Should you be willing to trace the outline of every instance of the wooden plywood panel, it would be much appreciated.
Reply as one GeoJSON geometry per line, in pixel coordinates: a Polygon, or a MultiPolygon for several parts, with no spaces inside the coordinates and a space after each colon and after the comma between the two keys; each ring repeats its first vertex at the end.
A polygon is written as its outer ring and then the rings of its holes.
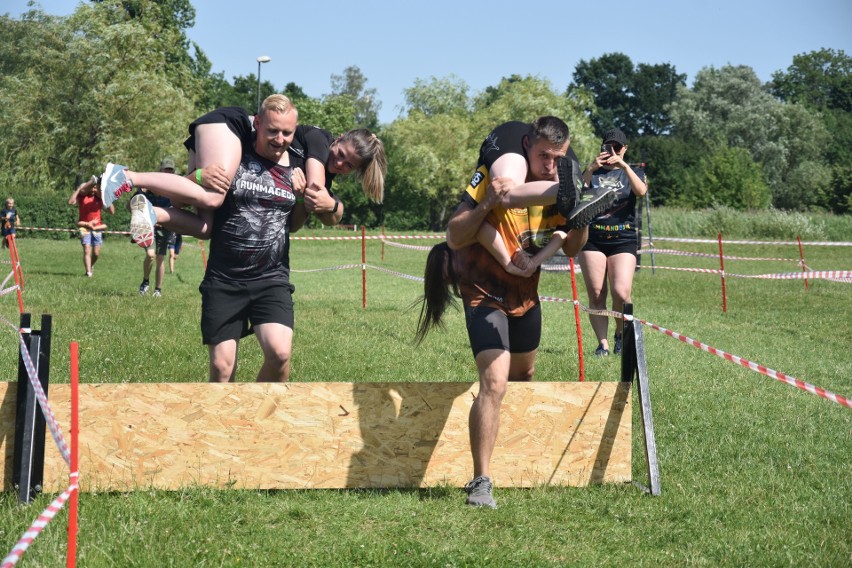
{"type": "MultiPolygon", "coordinates": [[[[80,386],[80,467],[82,490],[130,490],[150,487],[168,489],[197,485],[220,487],[257,488],[423,487],[438,484],[462,485],[470,479],[472,470],[468,433],[468,416],[479,383],[338,383],[240,384],[163,383],[159,384],[89,384],[80,386]]],[[[492,463],[493,478],[501,486],[530,486],[539,484],[584,485],[588,483],[630,481],[631,430],[629,384],[607,383],[511,383],[503,405],[500,434],[492,463]]],[[[45,489],[52,490],[67,486],[67,469],[51,441],[45,459],[45,489]]],[[[50,385],[50,401],[64,431],[68,432],[69,385],[50,385]]],[[[1,433],[11,420],[0,420],[0,444],[14,439],[1,433]]],[[[10,465],[6,470],[3,486],[9,488],[10,465]]]]}

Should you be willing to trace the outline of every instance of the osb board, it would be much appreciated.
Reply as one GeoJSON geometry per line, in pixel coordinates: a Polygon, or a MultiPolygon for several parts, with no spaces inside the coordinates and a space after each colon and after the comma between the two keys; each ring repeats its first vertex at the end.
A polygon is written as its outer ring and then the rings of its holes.
{"type": "MultiPolygon", "coordinates": [[[[171,489],[195,485],[244,488],[426,487],[438,484],[463,485],[472,474],[467,418],[479,383],[321,383],[255,384],[162,383],[158,384],[85,384],[80,386],[80,480],[83,491],[123,491],[148,488],[171,489]]],[[[502,407],[500,431],[492,462],[493,477],[501,487],[546,484],[583,486],[589,483],[630,481],[631,477],[631,413],[629,383],[511,383],[502,407]]],[[[6,455],[1,487],[11,489],[16,383],[0,383],[0,455],[6,455]]],[[[54,491],[67,487],[68,470],[48,433],[45,461],[45,490],[54,491]]],[[[51,384],[48,397],[65,435],[69,434],[70,386],[51,384]]]]}

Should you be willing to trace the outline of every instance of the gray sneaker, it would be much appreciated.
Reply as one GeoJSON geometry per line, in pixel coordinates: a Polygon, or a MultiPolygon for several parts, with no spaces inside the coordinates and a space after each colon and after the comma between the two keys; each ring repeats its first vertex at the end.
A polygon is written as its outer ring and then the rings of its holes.
{"type": "Polygon", "coordinates": [[[143,296],[147,294],[149,290],[149,281],[147,280],[143,280],[139,287],[139,293],[142,297],[143,296]]]}
{"type": "Polygon", "coordinates": [[[480,507],[487,507],[496,509],[497,505],[492,495],[493,484],[490,478],[486,476],[478,476],[465,485],[464,489],[468,496],[465,504],[480,507]]]}

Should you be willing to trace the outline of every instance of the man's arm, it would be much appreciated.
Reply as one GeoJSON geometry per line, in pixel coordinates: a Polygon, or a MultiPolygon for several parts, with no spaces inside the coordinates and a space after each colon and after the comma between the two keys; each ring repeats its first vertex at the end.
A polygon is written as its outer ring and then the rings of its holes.
{"type": "Polygon", "coordinates": [[[316,158],[309,157],[305,162],[307,186],[305,192],[305,206],[308,212],[314,213],[324,225],[336,225],[340,223],[343,213],[343,203],[325,188],[326,176],[325,165],[316,158]]]}
{"type": "Polygon", "coordinates": [[[501,156],[490,166],[489,171],[491,182],[487,188],[485,198],[473,208],[463,202],[456,210],[448,223],[447,236],[447,242],[451,249],[459,249],[474,243],[480,226],[490,211],[501,202],[511,189],[524,183],[528,170],[526,159],[522,154],[509,153],[501,156]]]}
{"type": "Polygon", "coordinates": [[[492,209],[500,204],[501,200],[515,185],[511,178],[494,178],[487,188],[485,198],[474,207],[466,202],[461,203],[451,217],[448,223],[447,236],[447,241],[450,248],[456,250],[477,242],[477,236],[480,226],[492,209]]]}
{"type": "Polygon", "coordinates": [[[77,205],[78,198],[81,191],[88,189],[92,187],[96,184],[97,180],[96,176],[92,176],[92,178],[84,182],[77,186],[68,201],[68,205],[77,205]]]}

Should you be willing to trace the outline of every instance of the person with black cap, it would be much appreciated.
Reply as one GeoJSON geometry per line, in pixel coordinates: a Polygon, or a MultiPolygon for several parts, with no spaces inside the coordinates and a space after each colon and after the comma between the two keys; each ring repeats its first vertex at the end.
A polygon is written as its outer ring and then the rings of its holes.
{"type": "MultiPolygon", "coordinates": [[[[641,197],[648,191],[644,170],[629,165],[625,160],[628,144],[627,137],[621,129],[614,128],[604,134],[600,153],[584,172],[584,182],[592,188],[613,188],[618,195],[613,206],[593,220],[589,227],[589,238],[578,256],[589,299],[590,307],[595,310],[605,310],[609,287],[612,297],[612,311],[622,312],[624,304],[631,301],[632,284],[637,262],[638,247],[635,212],[637,196],[641,197]]],[[[608,317],[589,314],[589,318],[598,341],[595,356],[607,356],[611,353],[608,338],[608,317]]],[[[621,354],[623,321],[617,318],[613,354],[621,354]]]]}

